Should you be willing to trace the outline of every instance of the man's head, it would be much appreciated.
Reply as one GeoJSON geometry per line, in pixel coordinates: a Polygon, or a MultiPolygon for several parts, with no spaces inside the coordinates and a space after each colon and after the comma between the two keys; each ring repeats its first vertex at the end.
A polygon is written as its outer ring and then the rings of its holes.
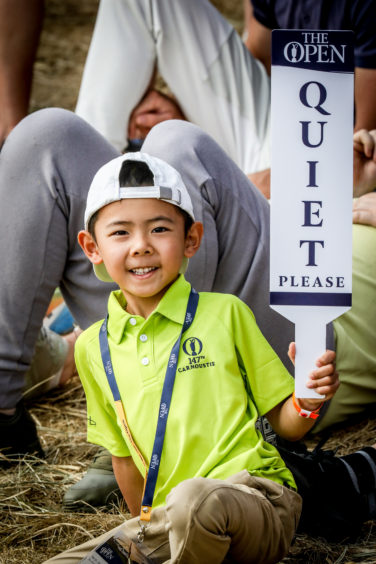
{"type": "Polygon", "coordinates": [[[90,187],[85,214],[85,230],[79,233],[78,240],[85,253],[93,264],[96,275],[103,281],[116,281],[125,294],[129,285],[136,293],[139,289],[142,295],[158,290],[164,290],[160,286],[165,283],[167,287],[175,280],[179,273],[185,270],[187,261],[198,250],[202,235],[202,225],[195,221],[190,197],[179,173],[172,167],[163,161],[144,153],[128,153],[109,162],[97,172],[90,187]]]}

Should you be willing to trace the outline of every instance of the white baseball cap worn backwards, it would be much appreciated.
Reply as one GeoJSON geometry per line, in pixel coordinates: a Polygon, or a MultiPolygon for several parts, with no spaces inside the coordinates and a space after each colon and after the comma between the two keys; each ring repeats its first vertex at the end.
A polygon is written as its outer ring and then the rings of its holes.
{"type": "MultiPolygon", "coordinates": [[[[110,161],[101,167],[95,175],[88,192],[84,221],[86,230],[88,230],[90,220],[95,213],[108,204],[125,199],[156,198],[176,206],[185,211],[195,221],[191,199],[179,172],[161,159],[142,152],[132,152],[120,156],[110,161]],[[126,160],[143,162],[147,165],[154,178],[153,186],[129,187],[120,187],[119,176],[123,164],[126,160]]],[[[95,275],[101,280],[107,282],[113,282],[103,263],[94,266],[95,275]]],[[[188,261],[184,258],[181,272],[185,271],[188,261]]]]}

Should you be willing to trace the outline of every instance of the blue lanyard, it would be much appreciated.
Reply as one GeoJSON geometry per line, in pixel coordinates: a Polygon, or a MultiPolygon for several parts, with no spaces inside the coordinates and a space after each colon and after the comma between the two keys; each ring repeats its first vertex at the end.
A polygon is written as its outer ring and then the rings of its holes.
{"type": "Polygon", "coordinates": [[[107,317],[104,321],[101,327],[99,335],[100,347],[103,365],[113,396],[118,415],[133,446],[140,457],[145,467],[146,471],[143,500],[142,500],[140,520],[145,521],[149,521],[160,464],[168,415],[171,403],[172,394],[176,373],[179,353],[182,335],[190,326],[194,319],[198,303],[199,294],[191,287],[184,323],[180,334],[171,351],[166,371],[161,398],[157,425],[152,454],[148,469],[143,457],[133,439],[127,422],[114,372],[110,355],[107,332],[107,317]]]}

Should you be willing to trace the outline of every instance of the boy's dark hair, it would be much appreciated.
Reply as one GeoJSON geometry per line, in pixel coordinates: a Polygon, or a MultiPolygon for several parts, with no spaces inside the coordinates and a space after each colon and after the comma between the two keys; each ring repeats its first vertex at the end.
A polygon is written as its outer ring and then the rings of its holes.
{"type": "Polygon", "coordinates": [[[139,161],[125,160],[122,165],[119,175],[119,183],[120,187],[133,187],[150,186],[154,185],[154,178],[153,174],[145,162],[139,161]]]}
{"type": "MultiPolygon", "coordinates": [[[[154,178],[153,174],[145,162],[133,160],[127,160],[123,162],[119,175],[119,183],[120,187],[131,187],[154,186],[154,178]]],[[[193,222],[191,216],[184,210],[176,206],[178,211],[180,212],[184,219],[184,230],[186,236],[193,222]]],[[[93,214],[89,221],[88,230],[95,241],[95,225],[100,210],[99,210],[93,214]]]]}

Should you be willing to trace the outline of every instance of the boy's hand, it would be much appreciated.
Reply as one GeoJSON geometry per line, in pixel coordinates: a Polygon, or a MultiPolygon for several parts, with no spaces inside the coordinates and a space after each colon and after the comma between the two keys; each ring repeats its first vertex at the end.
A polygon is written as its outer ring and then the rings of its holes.
{"type": "MultiPolygon", "coordinates": [[[[338,375],[335,369],[335,351],[327,350],[316,362],[316,367],[309,375],[307,387],[314,390],[324,397],[323,399],[303,398],[297,398],[297,402],[301,408],[311,412],[317,410],[323,402],[332,398],[339,386],[339,382],[338,375]]],[[[315,420],[307,417],[300,417],[294,405],[292,397],[290,396],[276,406],[265,415],[276,433],[287,440],[294,441],[299,440],[314,427],[315,420]]],[[[289,347],[288,356],[293,363],[295,362],[296,348],[295,343],[291,343],[289,347]]]]}
{"type": "MultiPolygon", "coordinates": [[[[299,404],[304,410],[313,411],[319,407],[323,402],[331,399],[336,392],[340,384],[338,374],[335,369],[335,359],[336,355],[334,351],[328,350],[316,361],[317,368],[310,373],[306,388],[313,389],[319,394],[325,396],[323,399],[303,398],[299,398],[299,404]]],[[[294,343],[290,343],[288,354],[291,361],[295,364],[296,347],[294,343]]]]}

